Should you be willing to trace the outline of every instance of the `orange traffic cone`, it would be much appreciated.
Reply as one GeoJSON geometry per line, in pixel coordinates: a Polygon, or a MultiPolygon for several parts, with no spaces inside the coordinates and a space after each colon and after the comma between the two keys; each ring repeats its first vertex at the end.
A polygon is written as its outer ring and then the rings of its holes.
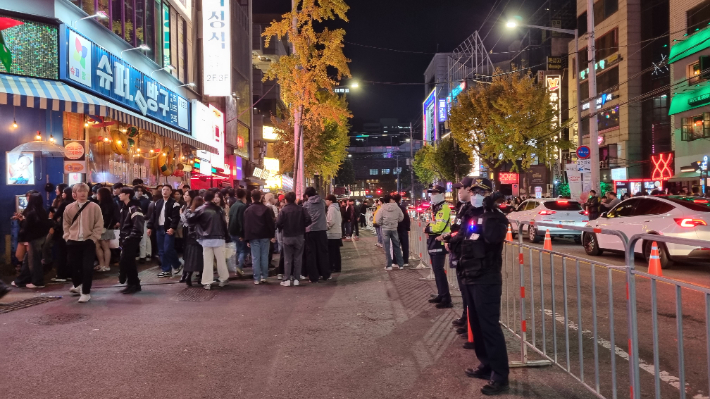
{"type": "Polygon", "coordinates": [[[546,250],[552,251],[551,239],[549,231],[549,228],[546,232],[545,238],[544,241],[544,245],[543,249],[546,250]]]}
{"type": "Polygon", "coordinates": [[[662,278],[662,270],[660,262],[659,252],[657,243],[653,241],[650,257],[648,271],[649,274],[658,276],[662,278]]]}
{"type": "Polygon", "coordinates": [[[470,324],[470,320],[468,316],[468,309],[466,315],[468,326],[468,342],[473,343],[474,341],[474,339],[472,331],[470,324]]]}
{"type": "Polygon", "coordinates": [[[510,224],[509,223],[505,240],[509,242],[512,242],[513,240],[511,228],[510,224]]]}

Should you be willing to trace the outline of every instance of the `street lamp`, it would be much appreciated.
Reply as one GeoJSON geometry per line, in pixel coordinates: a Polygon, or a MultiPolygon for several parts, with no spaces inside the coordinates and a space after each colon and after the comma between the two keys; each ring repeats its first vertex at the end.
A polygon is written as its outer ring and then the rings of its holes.
{"type": "Polygon", "coordinates": [[[123,50],[121,51],[120,56],[125,52],[137,50],[146,51],[150,50],[150,47],[145,44],[141,44],[140,46],[134,48],[123,50]]]}
{"type": "Polygon", "coordinates": [[[72,26],[75,26],[76,22],[77,22],[88,19],[93,18],[105,19],[109,17],[108,16],[107,13],[103,11],[100,11],[95,14],[88,16],[72,22],[72,26]]]}
{"type": "Polygon", "coordinates": [[[352,82],[350,85],[351,88],[359,88],[359,83],[357,82],[352,82]]]}
{"type": "Polygon", "coordinates": [[[178,86],[181,87],[196,87],[196,84],[193,82],[185,84],[178,86]]]}
{"type": "Polygon", "coordinates": [[[152,71],[149,76],[152,78],[153,73],[164,70],[169,71],[176,69],[171,65],[169,65],[162,68],[152,71]]]}

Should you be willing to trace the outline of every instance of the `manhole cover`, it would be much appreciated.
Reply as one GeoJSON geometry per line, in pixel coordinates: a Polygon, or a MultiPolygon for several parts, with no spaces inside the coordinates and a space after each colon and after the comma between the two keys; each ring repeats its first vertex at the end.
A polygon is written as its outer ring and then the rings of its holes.
{"type": "Polygon", "coordinates": [[[61,299],[61,296],[42,296],[18,301],[6,304],[0,304],[0,314],[4,313],[8,313],[14,311],[45,303],[61,299]]]}
{"type": "Polygon", "coordinates": [[[87,320],[90,316],[83,314],[52,314],[48,315],[44,315],[32,318],[27,321],[32,324],[45,326],[69,324],[87,320]]]}
{"type": "Polygon", "coordinates": [[[196,288],[187,288],[177,294],[177,301],[200,302],[204,302],[213,299],[215,295],[215,291],[209,290],[204,290],[202,287],[196,288]]]}

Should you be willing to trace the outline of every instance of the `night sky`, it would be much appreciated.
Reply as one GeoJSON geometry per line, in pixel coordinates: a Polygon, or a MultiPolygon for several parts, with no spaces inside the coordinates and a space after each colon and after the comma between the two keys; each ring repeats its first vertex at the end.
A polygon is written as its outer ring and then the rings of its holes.
{"type": "MultiPolygon", "coordinates": [[[[350,67],[354,79],[360,82],[360,89],[349,94],[348,98],[354,118],[352,122],[354,130],[359,129],[362,123],[387,118],[397,118],[404,123],[421,118],[421,105],[424,99],[423,75],[435,52],[450,52],[479,28],[482,36],[488,35],[485,44],[489,51],[505,51],[516,35],[505,30],[504,23],[510,15],[530,15],[545,1],[536,0],[349,0],[349,23],[341,25],[346,31],[345,55],[352,60],[350,67]],[[428,53],[424,54],[413,54],[367,48],[355,44],[428,53]],[[375,83],[366,83],[364,81],[406,83],[423,83],[420,85],[391,85],[375,83]],[[481,25],[495,3],[496,8],[484,26],[481,25]]],[[[277,3],[289,5],[289,0],[267,0],[270,6],[259,5],[260,1],[254,0],[254,12],[266,11],[277,3]]]]}

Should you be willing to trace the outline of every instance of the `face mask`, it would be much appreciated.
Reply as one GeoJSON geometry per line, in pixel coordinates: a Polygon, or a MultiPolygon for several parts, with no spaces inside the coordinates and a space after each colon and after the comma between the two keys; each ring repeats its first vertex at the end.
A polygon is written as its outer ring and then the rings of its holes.
{"type": "Polygon", "coordinates": [[[471,202],[472,206],[477,208],[483,206],[483,201],[485,197],[479,194],[474,194],[471,200],[471,202]]]}
{"type": "Polygon", "coordinates": [[[432,204],[437,204],[443,201],[444,201],[444,195],[440,193],[433,194],[432,192],[431,196],[431,200],[432,204]]]}

